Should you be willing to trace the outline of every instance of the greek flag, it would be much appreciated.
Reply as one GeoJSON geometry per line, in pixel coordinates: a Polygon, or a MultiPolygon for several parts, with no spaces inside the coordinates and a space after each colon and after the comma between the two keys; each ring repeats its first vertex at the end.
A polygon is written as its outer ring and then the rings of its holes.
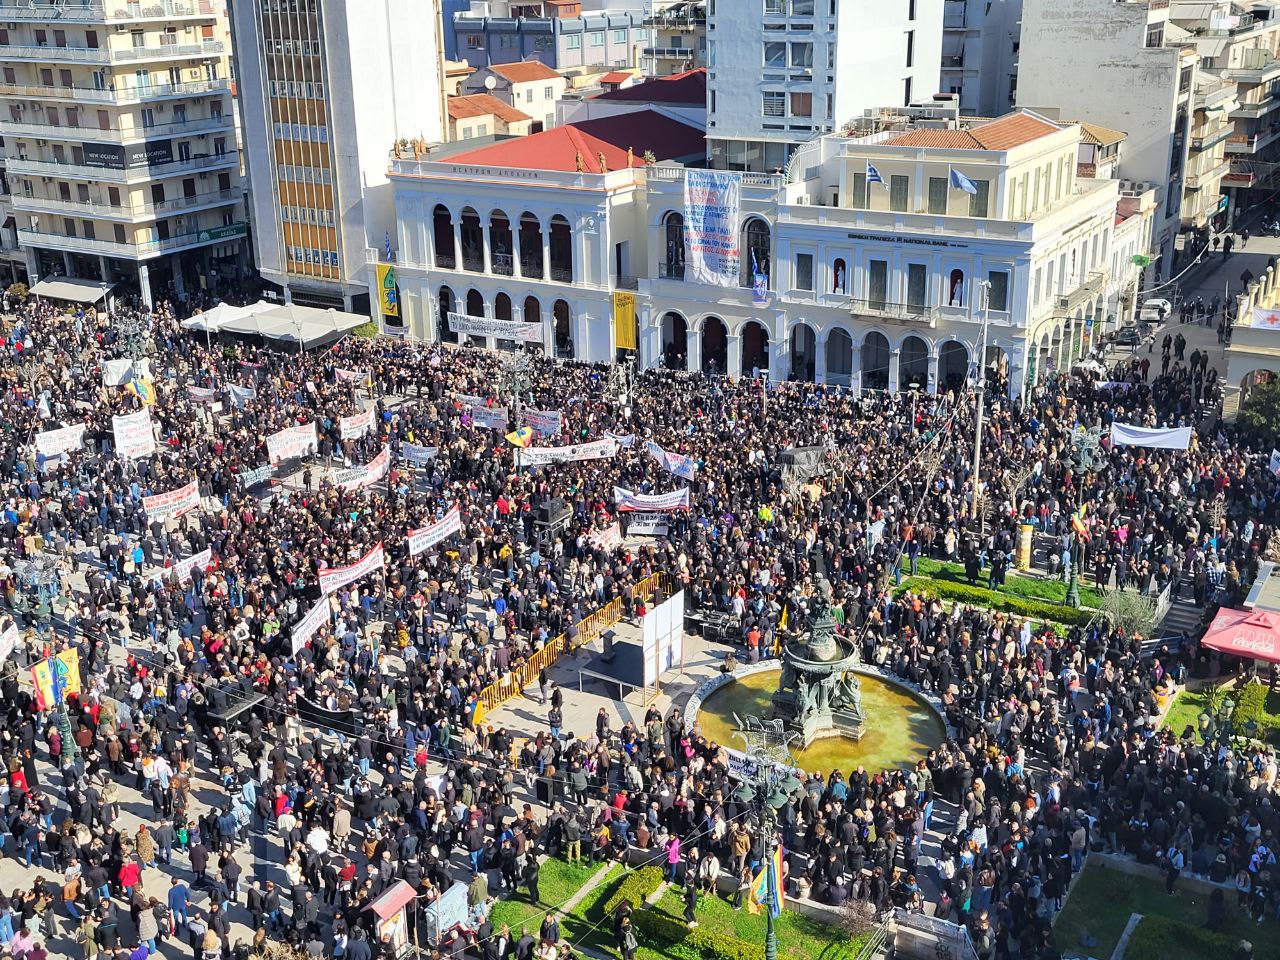
{"type": "Polygon", "coordinates": [[[391,239],[388,231],[384,231],[384,244],[385,262],[393,262],[393,252],[391,239]]]}
{"type": "Polygon", "coordinates": [[[872,184],[877,183],[887,187],[887,182],[875,166],[868,161],[866,164],[866,180],[868,187],[872,184]]]}
{"type": "Polygon", "coordinates": [[[958,170],[949,167],[949,176],[950,188],[959,189],[971,195],[977,194],[978,190],[975,183],[969,178],[958,170]]]}

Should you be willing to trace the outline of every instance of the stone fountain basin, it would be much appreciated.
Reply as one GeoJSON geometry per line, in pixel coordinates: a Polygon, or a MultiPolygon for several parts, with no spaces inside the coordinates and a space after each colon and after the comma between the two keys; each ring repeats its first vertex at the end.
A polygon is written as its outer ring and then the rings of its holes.
{"type": "Polygon", "coordinates": [[[860,665],[860,659],[855,652],[851,649],[841,658],[834,660],[813,660],[807,659],[799,654],[795,647],[789,647],[786,651],[787,658],[798,671],[808,674],[817,675],[827,675],[844,672],[860,665]]]}

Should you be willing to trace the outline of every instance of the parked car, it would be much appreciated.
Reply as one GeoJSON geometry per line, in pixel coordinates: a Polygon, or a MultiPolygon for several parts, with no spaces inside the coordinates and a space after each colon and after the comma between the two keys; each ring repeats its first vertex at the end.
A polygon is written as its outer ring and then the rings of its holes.
{"type": "Polygon", "coordinates": [[[1129,325],[1121,328],[1114,333],[1112,342],[1118,346],[1136,346],[1144,339],[1144,335],[1137,325],[1129,325]]]}

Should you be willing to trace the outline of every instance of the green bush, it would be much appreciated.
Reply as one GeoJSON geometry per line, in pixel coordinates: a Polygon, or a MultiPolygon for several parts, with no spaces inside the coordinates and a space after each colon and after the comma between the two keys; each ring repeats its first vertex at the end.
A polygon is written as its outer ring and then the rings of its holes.
{"type": "Polygon", "coordinates": [[[646,866],[627,875],[619,885],[618,889],[605,903],[603,912],[606,917],[613,917],[618,907],[625,902],[629,903],[634,911],[639,911],[649,897],[660,888],[663,882],[663,874],[661,869],[655,866],[646,866]]]}
{"type": "Polygon", "coordinates": [[[15,282],[8,287],[6,292],[11,300],[21,302],[26,300],[29,295],[29,290],[27,284],[20,282],[15,282]]]}
{"type": "Polygon", "coordinates": [[[921,577],[905,579],[896,592],[901,593],[909,589],[927,596],[1007,612],[1015,615],[1073,625],[1085,626],[1092,619],[1093,612],[1063,605],[1017,597],[981,587],[921,577]]]}
{"type": "Polygon", "coordinates": [[[1236,705],[1232,713],[1232,721],[1235,731],[1241,734],[1245,733],[1245,727],[1250,721],[1256,725],[1257,736],[1261,739],[1265,739],[1280,730],[1280,698],[1271,697],[1268,686],[1260,683],[1249,683],[1237,691],[1236,705]]]}
{"type": "Polygon", "coordinates": [[[722,933],[698,928],[690,929],[682,921],[653,910],[638,910],[632,917],[638,930],[669,956],[687,956],[686,951],[704,960],[765,960],[764,948],[761,944],[750,943],[722,933]]]}
{"type": "Polygon", "coordinates": [[[1176,960],[1183,957],[1209,958],[1214,957],[1229,957],[1234,953],[1236,942],[1234,937],[1158,915],[1147,915],[1140,922],[1131,936],[1124,954],[1126,960],[1176,960]]]}
{"type": "Polygon", "coordinates": [[[374,339],[380,334],[379,324],[374,320],[370,320],[356,327],[351,331],[354,336],[366,339],[374,339]]]}

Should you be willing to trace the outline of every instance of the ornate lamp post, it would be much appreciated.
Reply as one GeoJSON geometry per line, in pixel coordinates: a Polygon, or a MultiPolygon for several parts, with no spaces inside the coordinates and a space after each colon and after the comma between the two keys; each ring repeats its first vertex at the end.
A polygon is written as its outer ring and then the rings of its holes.
{"type": "MultiPolygon", "coordinates": [[[[1091,472],[1097,468],[1101,459],[1100,448],[1100,430],[1080,427],[1072,434],[1072,461],[1078,480],[1077,488],[1079,501],[1083,496],[1083,480],[1085,472],[1091,472]]],[[[1073,526],[1071,536],[1070,564],[1068,574],[1068,586],[1065,602],[1068,607],[1079,608],[1081,604],[1078,581],[1081,561],[1081,547],[1080,536],[1073,526]]]]}

